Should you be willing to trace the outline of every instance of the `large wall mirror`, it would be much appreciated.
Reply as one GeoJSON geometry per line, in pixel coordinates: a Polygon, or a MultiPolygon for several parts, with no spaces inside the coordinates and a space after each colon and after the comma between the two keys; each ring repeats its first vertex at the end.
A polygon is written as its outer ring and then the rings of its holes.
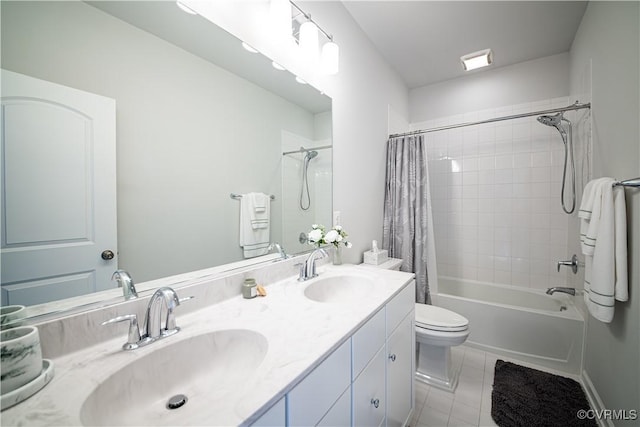
{"type": "MultiPolygon", "coordinates": [[[[269,242],[279,242],[290,255],[310,250],[299,238],[314,223],[330,224],[332,191],[331,99],[308,85],[298,83],[290,73],[275,69],[268,58],[241,48],[241,42],[201,16],[187,14],[170,1],[113,2],[47,1],[40,2],[2,1],[2,69],[19,77],[33,78],[36,86],[51,84],[114,101],[114,165],[102,165],[98,150],[88,144],[80,161],[98,160],[90,166],[96,171],[114,169],[117,231],[117,247],[92,246],[87,255],[69,254],[60,262],[42,252],[27,262],[14,257],[30,248],[87,246],[97,222],[84,211],[101,216],[91,182],[94,173],[85,165],[79,166],[55,147],[24,149],[24,127],[34,128],[46,142],[67,120],[45,112],[48,126],[23,126],[20,96],[12,98],[3,80],[3,166],[2,251],[2,305],[17,304],[34,305],[100,291],[113,298],[111,275],[117,268],[128,270],[137,283],[216,266],[264,262],[264,256],[248,258],[240,241],[240,200],[231,194],[261,193],[270,196],[269,242]],[[38,231],[43,218],[78,229],[78,236],[54,238],[38,231]],[[97,258],[101,273],[63,270],[69,258],[97,258]],[[83,210],[77,222],[58,207],[76,203],[83,210]],[[35,277],[33,272],[48,263],[56,266],[48,276],[35,277]],[[74,199],[66,187],[78,187],[82,195],[74,199]],[[101,259],[105,250],[113,250],[113,259],[101,259]],[[38,182],[46,182],[52,189],[37,189],[38,182]],[[63,187],[62,195],[52,196],[63,187]]],[[[85,125],[83,135],[96,144],[92,134],[98,126],[85,125]]]]}

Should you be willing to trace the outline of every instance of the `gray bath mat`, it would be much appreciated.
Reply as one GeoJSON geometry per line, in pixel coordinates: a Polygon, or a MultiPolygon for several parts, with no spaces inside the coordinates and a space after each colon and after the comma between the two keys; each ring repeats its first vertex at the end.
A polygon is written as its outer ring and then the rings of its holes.
{"type": "Polygon", "coordinates": [[[597,427],[596,422],[592,419],[581,419],[582,411],[591,409],[579,383],[571,379],[525,367],[513,363],[497,360],[495,367],[495,373],[493,386],[491,416],[499,427],[570,427],[574,426],[587,427],[597,427]]]}

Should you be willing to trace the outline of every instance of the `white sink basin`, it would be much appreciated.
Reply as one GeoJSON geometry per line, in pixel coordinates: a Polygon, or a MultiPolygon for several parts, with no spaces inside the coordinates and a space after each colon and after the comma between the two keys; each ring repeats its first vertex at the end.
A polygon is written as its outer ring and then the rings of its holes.
{"type": "Polygon", "coordinates": [[[317,302],[330,303],[352,303],[367,297],[367,293],[372,290],[373,282],[370,278],[363,276],[349,274],[349,275],[332,276],[320,277],[316,279],[305,289],[304,293],[306,297],[317,302]]]}
{"type": "Polygon", "coordinates": [[[229,407],[228,401],[242,401],[242,396],[251,394],[251,385],[268,348],[267,339],[260,333],[245,329],[217,331],[178,341],[168,346],[160,346],[154,351],[134,360],[99,384],[82,405],[80,417],[83,425],[139,425],[207,425],[205,415],[234,410],[229,407]],[[166,409],[169,399],[180,394],[187,396],[187,403],[176,409],[166,409]]]}

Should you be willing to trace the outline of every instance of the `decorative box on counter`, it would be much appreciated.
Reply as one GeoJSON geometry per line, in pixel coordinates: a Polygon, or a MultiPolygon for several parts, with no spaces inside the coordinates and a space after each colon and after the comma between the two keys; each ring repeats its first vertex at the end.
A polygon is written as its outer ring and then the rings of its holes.
{"type": "Polygon", "coordinates": [[[376,265],[380,265],[388,260],[388,250],[382,250],[378,249],[375,239],[372,243],[372,250],[364,252],[364,258],[363,260],[365,264],[376,265]]]}

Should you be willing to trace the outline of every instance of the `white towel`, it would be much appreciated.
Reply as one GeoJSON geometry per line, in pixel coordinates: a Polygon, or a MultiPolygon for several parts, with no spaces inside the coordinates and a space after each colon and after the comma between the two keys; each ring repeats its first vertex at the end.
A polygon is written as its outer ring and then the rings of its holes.
{"type": "Polygon", "coordinates": [[[270,224],[270,196],[262,193],[249,193],[246,195],[249,199],[250,207],[250,218],[252,229],[268,228],[270,224]]]}
{"type": "Polygon", "coordinates": [[[265,212],[270,199],[269,196],[262,193],[249,193],[252,198],[253,207],[256,213],[261,213],[265,212]]]}
{"type": "Polygon", "coordinates": [[[601,178],[589,182],[585,187],[578,216],[581,220],[580,229],[581,252],[585,255],[585,273],[584,294],[585,302],[591,314],[599,320],[608,323],[613,319],[615,300],[624,301],[628,300],[627,254],[626,237],[626,211],[623,188],[612,186],[615,181],[611,178],[601,178]]]}
{"type": "Polygon", "coordinates": [[[260,227],[254,227],[254,221],[262,221],[256,218],[257,212],[256,213],[251,192],[247,194],[243,194],[240,200],[240,217],[239,244],[243,249],[243,254],[245,258],[250,258],[267,254],[270,240],[270,230],[268,218],[269,212],[269,202],[267,202],[263,216],[266,214],[266,222],[259,222],[260,227]]]}

